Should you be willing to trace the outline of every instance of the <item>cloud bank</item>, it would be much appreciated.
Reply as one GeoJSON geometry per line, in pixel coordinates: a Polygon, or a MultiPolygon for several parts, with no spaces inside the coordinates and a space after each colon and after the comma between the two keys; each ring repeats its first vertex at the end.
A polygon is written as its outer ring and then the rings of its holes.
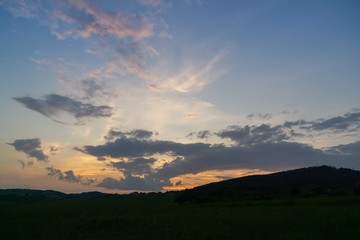
{"type": "Polygon", "coordinates": [[[360,141],[347,144],[320,149],[307,144],[297,142],[295,137],[304,137],[305,135],[295,132],[302,130],[309,134],[313,132],[336,131],[340,129],[344,132],[357,130],[360,123],[359,113],[355,111],[340,116],[312,121],[299,120],[291,122],[287,122],[273,126],[268,124],[237,126],[233,125],[216,132],[205,130],[188,134],[187,138],[195,136],[199,139],[205,139],[212,137],[231,140],[233,144],[229,145],[222,144],[194,143],[180,143],[172,141],[153,140],[153,132],[139,129],[127,132],[112,130],[105,136],[106,142],[100,145],[87,145],[77,149],[82,152],[99,158],[112,159],[108,165],[124,173],[121,179],[106,178],[98,185],[106,188],[127,190],[132,189],[148,191],[158,191],[167,186],[174,186],[170,179],[187,174],[196,174],[208,171],[217,170],[248,169],[258,169],[268,171],[275,171],[317,165],[331,165],[341,167],[360,167],[360,141]],[[159,156],[165,156],[173,160],[161,163],[159,156]]]}
{"type": "MultiPolygon", "coordinates": [[[[268,171],[275,171],[317,165],[331,165],[341,167],[360,167],[359,150],[360,142],[336,146],[324,149],[319,149],[307,144],[296,142],[294,138],[294,132],[288,130],[292,127],[287,122],[281,125],[272,126],[268,124],[239,126],[230,126],[213,134],[208,130],[191,133],[191,136],[197,136],[200,140],[211,136],[215,136],[221,139],[231,139],[234,145],[199,143],[180,143],[172,141],[156,140],[152,139],[152,132],[145,130],[135,130],[128,132],[110,131],[106,137],[107,142],[103,144],[94,146],[88,145],[79,148],[83,153],[102,158],[108,158],[113,159],[108,165],[124,173],[121,179],[106,178],[98,185],[106,188],[126,190],[133,189],[147,191],[158,191],[167,186],[174,186],[170,179],[187,174],[196,174],[208,171],[217,170],[250,169],[258,169],[268,171]],[[166,156],[172,160],[161,163],[159,156],[166,156]]],[[[337,120],[337,124],[342,120],[349,125],[357,125],[356,114],[346,114],[341,118],[329,118],[337,120]]],[[[319,131],[316,124],[330,122],[326,120],[306,122],[308,130],[314,128],[314,131],[319,131]]],[[[335,125],[329,124],[326,129],[333,129],[335,125]]],[[[298,121],[296,127],[305,123],[305,121],[298,121]]]]}

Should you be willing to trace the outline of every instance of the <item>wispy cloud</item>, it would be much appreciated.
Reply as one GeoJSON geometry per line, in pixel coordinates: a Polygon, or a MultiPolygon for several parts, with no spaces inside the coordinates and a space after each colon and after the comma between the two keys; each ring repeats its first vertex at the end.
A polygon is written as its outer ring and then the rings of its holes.
{"type": "Polygon", "coordinates": [[[53,33],[60,38],[72,37],[77,35],[86,38],[92,35],[100,35],[98,36],[111,35],[119,39],[128,38],[139,40],[148,37],[152,35],[153,24],[145,19],[144,17],[138,14],[129,17],[119,13],[105,12],[100,8],[90,5],[89,2],[80,0],[78,1],[65,1],[57,5],[52,12],[55,18],[56,23],[52,25],[53,33]]]}
{"type": "Polygon", "coordinates": [[[0,7],[7,9],[10,12],[15,16],[18,17],[25,17],[27,18],[36,17],[37,15],[41,10],[41,5],[39,5],[37,1],[21,0],[15,0],[11,1],[3,0],[4,1],[0,1],[0,7]]]}
{"type": "Polygon", "coordinates": [[[171,74],[157,80],[149,82],[150,88],[159,91],[173,92],[186,93],[192,93],[201,91],[208,84],[218,78],[222,71],[216,71],[216,65],[223,57],[225,53],[220,53],[216,55],[203,65],[196,64],[196,63],[186,67],[176,74],[172,75],[171,74]]]}
{"type": "MultiPolygon", "coordinates": [[[[25,17],[37,19],[42,25],[47,26],[50,30],[60,41],[69,38],[75,39],[79,38],[86,39],[91,45],[103,49],[109,53],[114,53],[108,62],[114,62],[128,72],[132,74],[138,74],[144,67],[143,65],[147,55],[153,55],[154,49],[145,44],[144,40],[154,35],[153,29],[155,25],[151,19],[140,13],[127,14],[120,12],[105,11],[99,2],[92,2],[80,0],[76,1],[69,0],[61,1],[55,1],[16,0],[12,1],[2,1],[0,5],[17,17],[25,17]]],[[[150,2],[146,1],[142,2],[152,6],[157,5],[156,1],[150,2]]],[[[33,61],[39,64],[45,64],[41,59],[33,59],[33,61]]],[[[163,5],[160,0],[159,5],[163,5]]],[[[95,52],[104,52],[96,50],[95,52]]]]}
{"type": "Polygon", "coordinates": [[[172,5],[171,1],[165,0],[138,0],[139,4],[143,5],[144,6],[150,7],[156,10],[157,13],[168,12],[166,11],[172,7],[172,5]]]}
{"type": "Polygon", "coordinates": [[[20,159],[16,160],[19,162],[23,170],[26,166],[31,166],[35,163],[32,161],[25,161],[20,159]]]}
{"type": "Polygon", "coordinates": [[[208,138],[213,135],[210,130],[201,130],[203,131],[196,132],[192,132],[188,134],[187,135],[186,137],[191,139],[193,137],[197,137],[199,139],[204,139],[208,138]]]}

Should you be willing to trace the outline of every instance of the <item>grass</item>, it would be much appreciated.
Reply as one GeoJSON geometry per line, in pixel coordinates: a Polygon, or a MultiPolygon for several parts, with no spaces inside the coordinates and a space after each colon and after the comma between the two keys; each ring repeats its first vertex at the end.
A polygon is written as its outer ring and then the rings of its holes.
{"type": "Polygon", "coordinates": [[[294,240],[301,239],[307,240],[312,239],[359,239],[360,233],[360,196],[324,197],[286,199],[196,204],[175,204],[164,194],[157,195],[131,196],[116,198],[92,199],[60,199],[8,198],[0,198],[0,239],[7,239],[163,239],[253,239],[290,239],[294,240]]]}

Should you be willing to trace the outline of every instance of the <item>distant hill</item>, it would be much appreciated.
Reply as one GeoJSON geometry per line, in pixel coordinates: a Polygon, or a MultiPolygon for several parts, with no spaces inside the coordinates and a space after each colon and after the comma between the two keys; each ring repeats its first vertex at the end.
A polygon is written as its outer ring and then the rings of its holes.
{"type": "Polygon", "coordinates": [[[38,198],[59,199],[84,198],[82,199],[97,198],[102,198],[114,195],[115,196],[114,194],[109,194],[95,191],[93,192],[75,193],[67,194],[62,192],[51,190],[45,190],[23,189],[0,189],[0,198],[6,196],[19,197],[38,198]]]}
{"type": "Polygon", "coordinates": [[[50,190],[44,190],[24,189],[0,189],[0,197],[3,196],[25,197],[25,196],[29,197],[48,198],[67,198],[67,195],[64,193],[58,191],[50,190]]]}
{"type": "Polygon", "coordinates": [[[143,201],[148,201],[153,198],[160,199],[164,197],[169,200],[175,198],[175,202],[194,202],[198,203],[216,201],[223,201],[264,199],[268,199],[286,196],[287,197],[291,196],[300,197],[312,196],[320,194],[330,194],[341,195],[351,193],[355,193],[360,194],[360,171],[342,168],[337,168],[326,166],[320,166],[297,169],[264,175],[255,175],[238,178],[212,183],[181,191],[173,191],[162,194],[158,193],[148,194],[150,193],[115,194],[111,194],[94,191],[90,192],[66,194],[58,191],[48,190],[14,189],[0,189],[0,199],[6,202],[15,200],[19,201],[26,200],[34,201],[50,199],[83,199],[106,198],[122,198],[126,196],[143,201]]]}
{"type": "Polygon", "coordinates": [[[360,171],[342,168],[337,169],[336,167],[323,166],[317,167],[310,167],[264,175],[258,175],[242,177],[208,184],[179,192],[176,198],[176,202],[203,202],[223,200],[260,199],[267,199],[286,195],[303,196],[309,196],[317,194],[345,194],[351,192],[359,192],[360,188],[360,171]]]}

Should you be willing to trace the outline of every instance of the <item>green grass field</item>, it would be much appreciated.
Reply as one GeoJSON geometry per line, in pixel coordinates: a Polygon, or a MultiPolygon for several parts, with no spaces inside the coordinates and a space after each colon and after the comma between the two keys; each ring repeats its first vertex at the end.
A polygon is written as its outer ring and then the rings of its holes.
{"type": "Polygon", "coordinates": [[[306,240],[313,239],[348,239],[360,239],[360,197],[355,195],[339,197],[323,197],[233,202],[212,203],[202,204],[179,204],[173,203],[171,195],[161,194],[139,196],[128,196],[119,198],[87,199],[51,199],[16,197],[0,197],[0,239],[135,239],[253,239],[278,239],[291,240],[302,239],[306,240]]]}

